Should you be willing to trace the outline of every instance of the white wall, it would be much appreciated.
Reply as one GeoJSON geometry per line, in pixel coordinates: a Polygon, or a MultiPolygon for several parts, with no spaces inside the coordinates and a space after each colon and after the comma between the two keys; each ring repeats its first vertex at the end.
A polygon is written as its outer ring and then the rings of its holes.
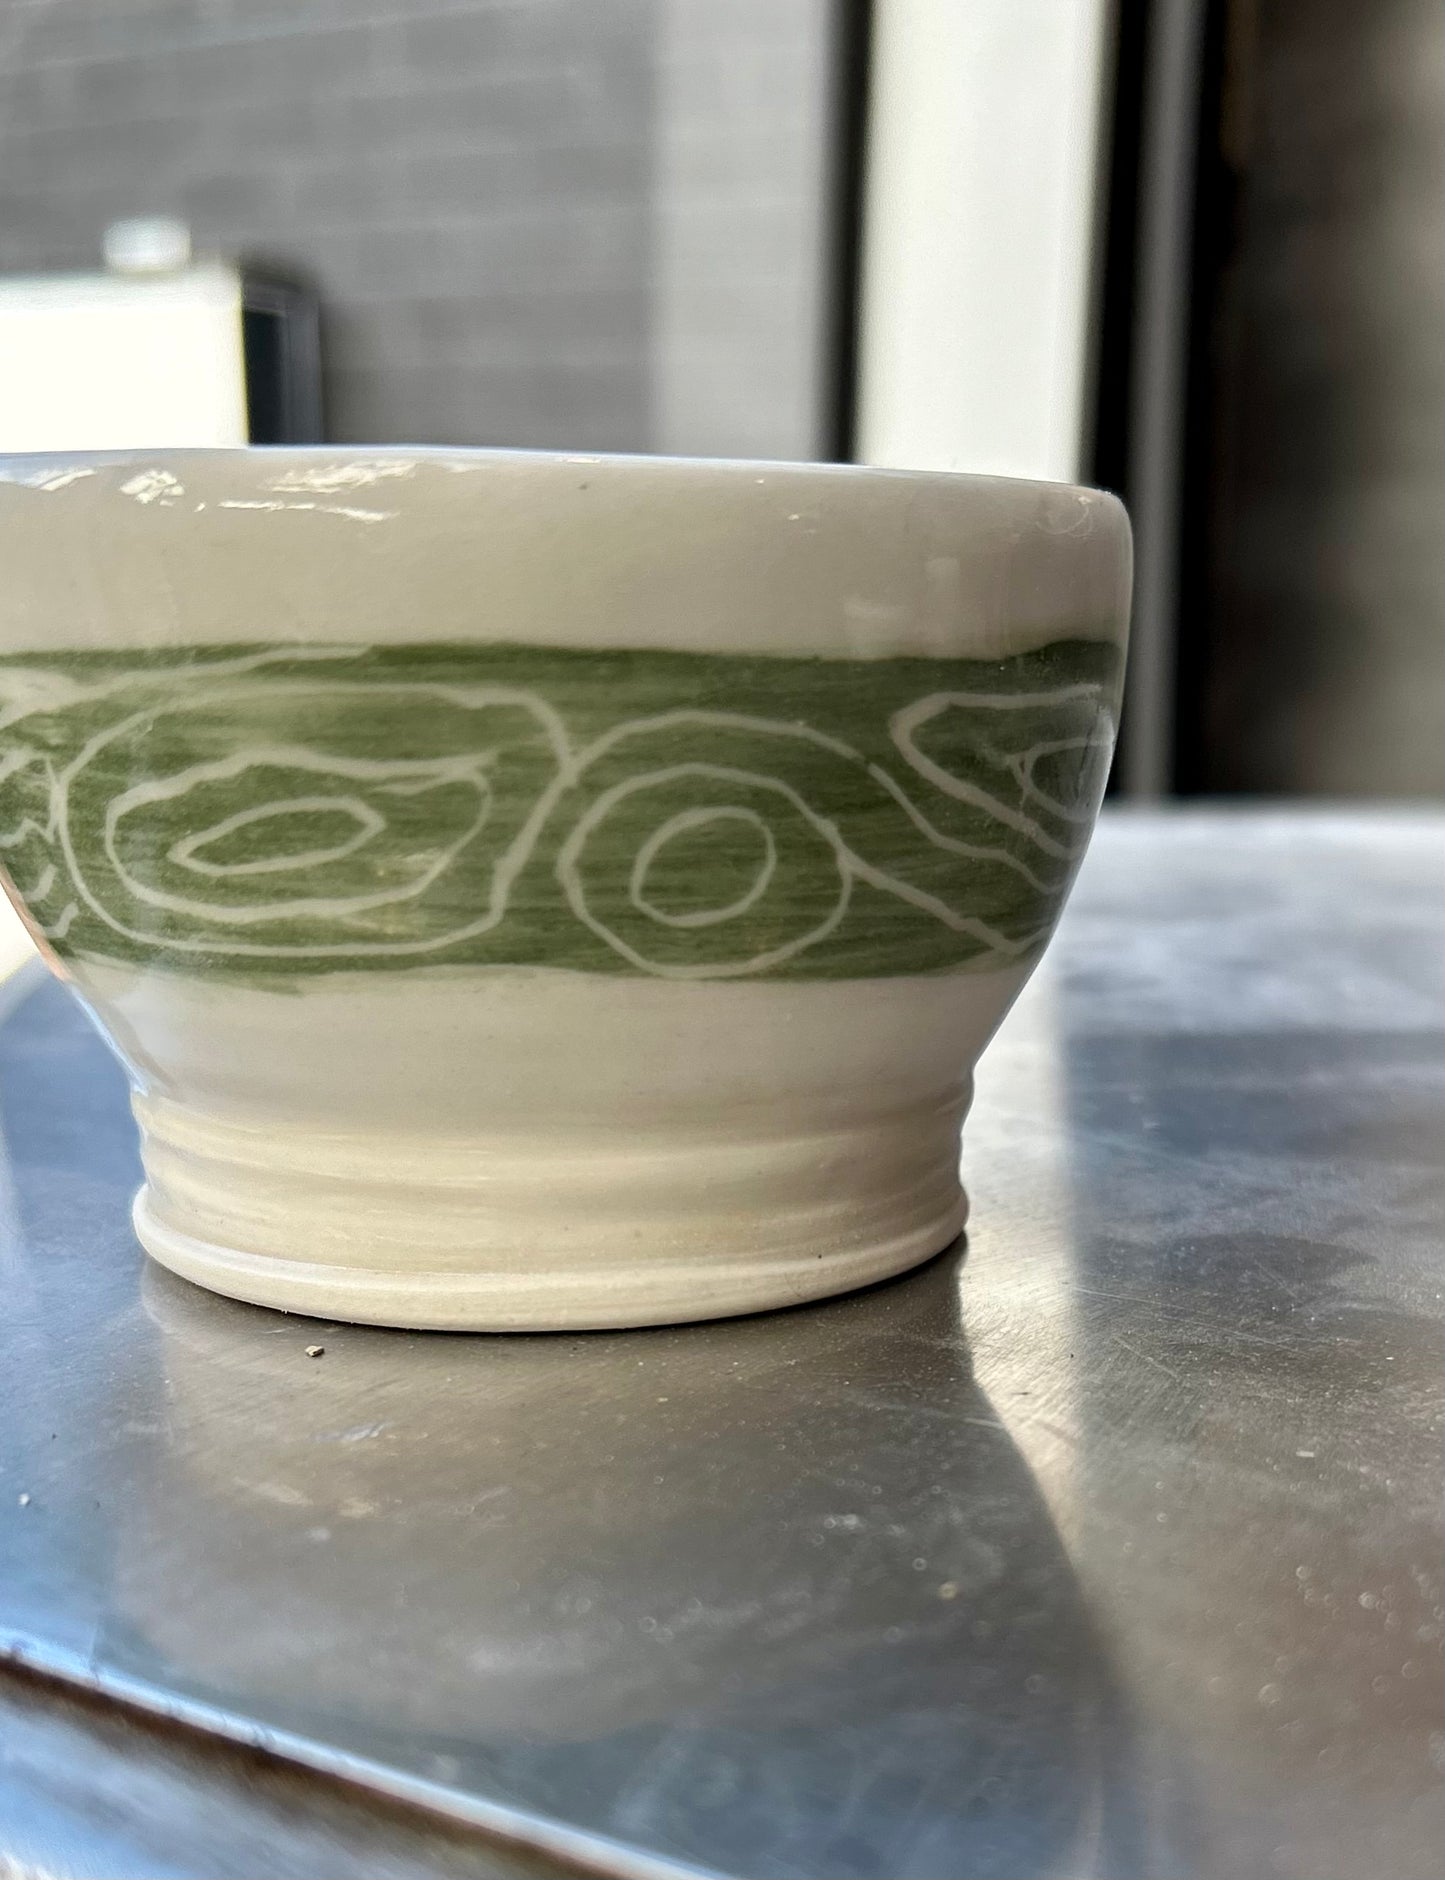
{"type": "Polygon", "coordinates": [[[860,340],[859,456],[872,463],[1073,480],[1080,475],[1087,440],[1089,337],[1101,189],[1102,128],[1106,120],[1113,42],[1111,0],[877,0],[873,45],[860,340]]]}

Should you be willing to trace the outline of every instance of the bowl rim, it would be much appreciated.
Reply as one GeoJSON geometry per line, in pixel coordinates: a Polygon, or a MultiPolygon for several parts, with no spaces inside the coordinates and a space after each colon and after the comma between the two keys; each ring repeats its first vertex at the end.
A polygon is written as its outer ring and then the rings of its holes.
{"type": "Polygon", "coordinates": [[[547,464],[572,467],[584,465],[620,476],[670,473],[731,480],[741,477],[910,484],[938,489],[999,488],[1089,498],[1127,511],[1117,492],[1086,482],[996,474],[984,471],[875,464],[829,459],[780,459],[499,446],[460,446],[436,444],[322,442],[273,445],[167,445],[0,453],[0,482],[24,483],[32,473],[69,467],[97,469],[135,464],[163,468],[182,462],[221,460],[268,462],[464,462],[469,465],[524,468],[547,464]]]}

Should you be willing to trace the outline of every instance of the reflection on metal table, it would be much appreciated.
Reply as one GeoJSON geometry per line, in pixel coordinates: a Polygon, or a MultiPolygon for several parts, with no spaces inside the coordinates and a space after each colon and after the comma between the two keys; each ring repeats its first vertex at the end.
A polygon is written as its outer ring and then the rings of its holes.
{"type": "MultiPolygon", "coordinates": [[[[0,1725],[90,1731],[95,1770],[116,1741],[179,1822],[190,1796],[250,1805],[226,1737],[261,1746],[331,1825],[321,1837],[296,1792],[270,1827],[272,1872],[716,1874],[886,1880],[1064,1876],[1425,1880],[1445,1835],[1440,1468],[1442,1128],[1440,817],[1427,813],[1185,813],[1107,817],[1050,960],[985,1060],[964,1151],[974,1213],[968,1241],[912,1276],[844,1301],[726,1324],[621,1334],[479,1338],[325,1327],[218,1300],[143,1265],[126,1221],[138,1169],[121,1076],[66,995],[27,968],[6,987],[0,1046],[5,1364],[0,1379],[0,1642],[42,1678],[0,1678],[0,1725]],[[404,1804],[447,1841],[419,1865],[367,1811],[404,1804]],[[86,1719],[41,1714],[69,1683],[102,1694],[86,1719]],[[181,1720],[178,1742],[153,1740],[143,1710],[181,1720]]],[[[0,1861],[50,1871],[55,1811],[0,1762],[0,1861]]],[[[174,1833],[165,1872],[248,1873],[241,1841],[174,1833]]],[[[80,1798],[67,1832],[67,1873],[153,1872],[96,1840],[80,1798]]]]}

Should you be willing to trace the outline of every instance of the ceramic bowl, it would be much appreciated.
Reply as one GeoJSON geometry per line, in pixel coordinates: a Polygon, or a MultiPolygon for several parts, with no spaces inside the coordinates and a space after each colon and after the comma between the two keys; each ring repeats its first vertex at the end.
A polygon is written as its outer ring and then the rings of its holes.
{"type": "Polygon", "coordinates": [[[215,1291],[296,1312],[397,1325],[480,1329],[620,1326],[718,1316],[830,1295],[903,1270],[942,1249],[963,1226],[958,1139],[977,1057],[1039,956],[1079,863],[1103,788],[1119,699],[1129,584],[1128,522],[1112,497],[1062,485],[851,468],[516,453],[305,449],[8,460],[0,472],[0,858],[34,936],[96,1014],[130,1070],[146,1168],[135,1228],[154,1259],[215,1291]]]}

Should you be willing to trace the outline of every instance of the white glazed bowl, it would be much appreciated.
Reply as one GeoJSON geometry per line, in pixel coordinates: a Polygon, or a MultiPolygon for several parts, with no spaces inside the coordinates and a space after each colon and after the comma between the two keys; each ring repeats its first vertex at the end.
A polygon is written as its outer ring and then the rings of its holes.
{"type": "Polygon", "coordinates": [[[618,1326],[718,1316],[838,1293],[929,1258],[963,1226],[957,1143],[976,1059],[1041,952],[1080,859],[1101,795],[1120,693],[1129,577],[1128,522],[1112,497],[1068,486],[848,468],[481,452],[305,450],[152,453],[0,462],[0,858],[36,937],[100,1018],[131,1072],[146,1164],[136,1229],[153,1258],[218,1292],[318,1316],[454,1329],[618,1326]]]}

